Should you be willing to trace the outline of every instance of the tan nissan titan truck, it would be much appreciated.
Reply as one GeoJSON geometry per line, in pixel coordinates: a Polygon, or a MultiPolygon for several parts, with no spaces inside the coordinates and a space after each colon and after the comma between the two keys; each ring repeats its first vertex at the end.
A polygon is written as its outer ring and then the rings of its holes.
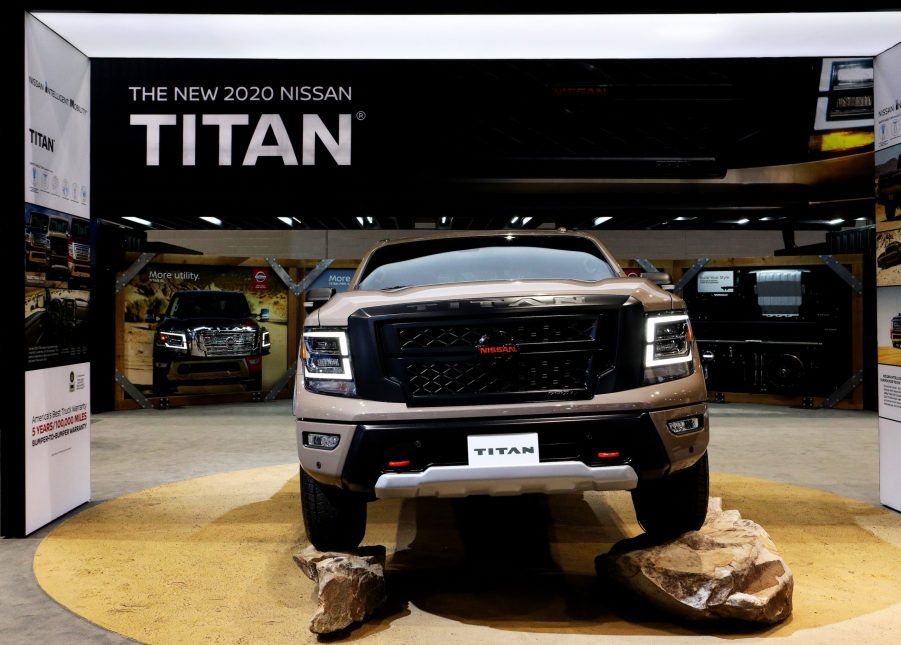
{"type": "Polygon", "coordinates": [[[466,232],[379,243],[366,254],[345,293],[322,290],[308,291],[308,300],[326,303],[309,314],[305,323],[294,400],[301,479],[302,512],[308,538],[319,550],[355,549],[365,534],[367,503],[374,499],[630,490],[638,519],[647,532],[662,538],[699,528],[706,514],[708,491],[708,421],[705,384],[684,301],[654,283],[669,281],[664,273],[629,279],[608,252],[592,235],[562,231],[466,232]]]}

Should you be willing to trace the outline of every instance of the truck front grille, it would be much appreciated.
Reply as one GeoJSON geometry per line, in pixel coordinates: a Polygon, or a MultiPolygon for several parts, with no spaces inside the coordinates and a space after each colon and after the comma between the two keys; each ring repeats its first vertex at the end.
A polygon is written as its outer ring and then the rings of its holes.
{"type": "Polygon", "coordinates": [[[197,333],[197,341],[199,349],[207,356],[245,356],[253,354],[255,346],[256,332],[252,331],[230,331],[208,330],[197,333]]]}
{"type": "Polygon", "coordinates": [[[88,244],[78,243],[72,243],[72,256],[74,261],[85,262],[89,263],[91,259],[90,247],[88,244]]]}
{"type": "Polygon", "coordinates": [[[409,405],[441,405],[548,400],[586,399],[593,396],[598,378],[613,368],[618,330],[618,310],[593,310],[595,311],[549,315],[484,315],[469,319],[427,319],[414,322],[388,321],[380,327],[382,363],[386,370],[385,376],[399,383],[409,405]]]}
{"type": "Polygon", "coordinates": [[[502,357],[493,357],[485,361],[435,362],[411,363],[406,366],[410,391],[413,397],[440,395],[476,395],[520,392],[585,391],[589,374],[590,356],[585,352],[578,352],[574,357],[537,355],[525,356],[518,360],[502,357]]]}

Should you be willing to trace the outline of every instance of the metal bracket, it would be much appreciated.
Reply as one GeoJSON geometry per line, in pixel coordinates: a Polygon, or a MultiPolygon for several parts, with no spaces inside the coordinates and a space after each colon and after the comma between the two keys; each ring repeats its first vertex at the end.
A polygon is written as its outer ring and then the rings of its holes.
{"type": "Polygon", "coordinates": [[[115,382],[119,384],[123,389],[127,393],[144,409],[152,409],[153,407],[146,397],[144,395],[135,385],[130,382],[124,374],[117,369],[115,369],[115,382]]]}
{"type": "Polygon", "coordinates": [[[115,292],[118,293],[129,284],[134,277],[155,257],[155,253],[144,252],[140,255],[129,268],[118,276],[115,283],[115,292]]]}
{"type": "Polygon", "coordinates": [[[863,284],[842,264],[831,255],[819,255],[818,257],[828,266],[858,294],[863,294],[863,284]]]}
{"type": "Polygon", "coordinates": [[[674,291],[681,291],[690,281],[694,279],[701,270],[711,259],[707,257],[701,257],[685,272],[673,288],[674,291]]]}
{"type": "Polygon", "coordinates": [[[334,259],[328,258],[321,260],[311,271],[307,273],[302,281],[298,283],[294,281],[291,277],[275,258],[269,257],[264,258],[270,266],[292,293],[296,296],[301,295],[334,261],[334,259]]]}
{"type": "Polygon", "coordinates": [[[658,270],[648,259],[642,258],[636,258],[635,261],[641,268],[645,272],[658,272],[658,270]]]}
{"type": "Polygon", "coordinates": [[[267,394],[264,401],[273,401],[287,384],[290,379],[296,374],[297,368],[297,361],[295,361],[281,376],[272,388],[267,394]]]}
{"type": "Polygon", "coordinates": [[[823,408],[831,408],[853,391],[863,380],[863,372],[862,370],[855,373],[840,386],[827,398],[823,401],[823,408]]]}

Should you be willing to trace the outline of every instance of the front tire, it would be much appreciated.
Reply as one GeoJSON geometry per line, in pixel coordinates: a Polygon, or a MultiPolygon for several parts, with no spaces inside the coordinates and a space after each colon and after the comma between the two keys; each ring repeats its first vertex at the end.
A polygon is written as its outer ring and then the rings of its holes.
{"type": "Polygon", "coordinates": [[[632,491],[632,497],[638,521],[647,533],[655,538],[671,538],[701,527],[706,517],[709,493],[709,468],[707,452],[694,465],[658,480],[644,483],[632,491]]]}
{"type": "Polygon", "coordinates": [[[302,515],[307,536],[315,548],[321,551],[347,551],[355,549],[360,545],[365,533],[367,514],[367,502],[365,498],[338,488],[321,484],[301,469],[300,480],[302,515]]]}

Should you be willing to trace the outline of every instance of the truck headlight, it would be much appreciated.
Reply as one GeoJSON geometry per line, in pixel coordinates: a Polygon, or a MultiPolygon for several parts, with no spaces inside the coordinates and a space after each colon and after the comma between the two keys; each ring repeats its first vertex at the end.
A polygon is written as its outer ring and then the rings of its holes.
{"type": "Polygon", "coordinates": [[[644,362],[644,384],[654,384],[688,376],[694,372],[694,365],[692,349],[693,340],[689,316],[683,313],[673,313],[669,314],[649,316],[646,321],[646,340],[644,362]]]}
{"type": "Polygon", "coordinates": [[[353,377],[347,335],[343,330],[324,330],[322,331],[304,331],[301,349],[301,361],[303,368],[305,386],[308,390],[320,393],[356,397],[356,389],[353,377]]]}
{"type": "Polygon", "coordinates": [[[159,343],[170,349],[187,350],[186,338],[186,334],[175,332],[158,332],[159,343]]]}

